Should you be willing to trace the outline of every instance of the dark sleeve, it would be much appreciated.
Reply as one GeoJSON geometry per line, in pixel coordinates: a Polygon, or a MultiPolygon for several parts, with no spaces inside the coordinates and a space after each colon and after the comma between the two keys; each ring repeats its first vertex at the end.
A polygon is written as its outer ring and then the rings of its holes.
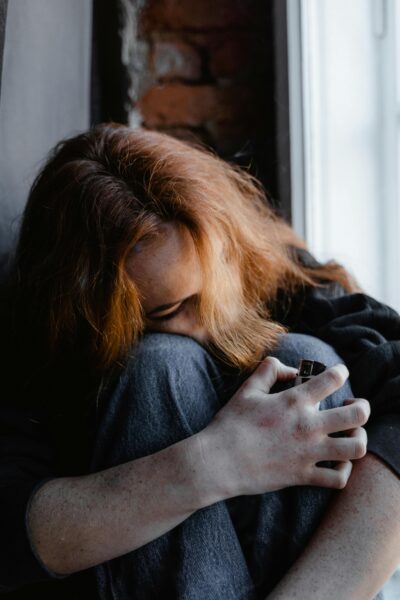
{"type": "Polygon", "coordinates": [[[50,443],[47,439],[37,415],[21,409],[0,406],[0,556],[0,592],[7,592],[33,582],[62,578],[48,571],[35,554],[30,542],[26,518],[30,500],[34,492],[46,481],[53,478],[57,475],[55,466],[54,453],[50,443]]]}
{"type": "Polygon", "coordinates": [[[400,476],[400,316],[391,308],[364,294],[344,294],[338,297],[331,297],[326,289],[315,288],[308,291],[298,319],[292,330],[316,336],[328,343],[335,349],[349,368],[351,385],[355,396],[367,398],[371,404],[371,416],[366,428],[368,432],[368,450],[373,452],[386,462],[400,476]]]}

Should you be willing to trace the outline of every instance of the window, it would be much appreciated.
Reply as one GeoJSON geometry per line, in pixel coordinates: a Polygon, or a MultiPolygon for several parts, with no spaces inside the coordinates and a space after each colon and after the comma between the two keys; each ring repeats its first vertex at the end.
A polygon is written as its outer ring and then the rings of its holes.
{"type": "MultiPolygon", "coordinates": [[[[294,227],[307,241],[314,254],[321,260],[335,258],[353,272],[366,292],[400,311],[400,0],[287,0],[288,59],[292,220],[294,227]]],[[[385,586],[385,599],[399,598],[400,568],[385,586]]]]}
{"type": "Polygon", "coordinates": [[[400,2],[392,0],[287,0],[292,197],[292,215],[294,228],[305,237],[315,255],[322,260],[334,258],[340,261],[355,275],[366,292],[400,310],[400,196],[399,192],[400,154],[400,2]]]}

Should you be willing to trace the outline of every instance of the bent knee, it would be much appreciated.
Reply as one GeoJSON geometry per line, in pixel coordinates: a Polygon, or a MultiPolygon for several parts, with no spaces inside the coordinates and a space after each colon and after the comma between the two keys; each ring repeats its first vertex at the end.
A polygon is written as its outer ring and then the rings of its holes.
{"type": "Polygon", "coordinates": [[[196,362],[200,364],[210,359],[204,347],[192,338],[177,334],[150,332],[144,335],[140,340],[132,349],[128,357],[128,366],[137,370],[143,367],[148,371],[149,366],[156,369],[162,368],[166,366],[170,367],[179,366],[180,369],[184,368],[188,363],[196,362]]]}
{"type": "Polygon", "coordinates": [[[330,367],[338,363],[344,362],[332,346],[320,339],[306,334],[290,333],[282,335],[280,345],[272,354],[284,363],[297,368],[300,359],[316,360],[330,367]]]}
{"type": "Polygon", "coordinates": [[[215,414],[220,406],[213,379],[208,374],[214,363],[203,347],[189,337],[172,334],[151,333],[144,336],[131,352],[126,365],[119,375],[114,387],[105,390],[104,395],[103,409],[99,423],[96,446],[96,459],[95,466],[108,467],[158,451],[204,428],[215,414]]]}

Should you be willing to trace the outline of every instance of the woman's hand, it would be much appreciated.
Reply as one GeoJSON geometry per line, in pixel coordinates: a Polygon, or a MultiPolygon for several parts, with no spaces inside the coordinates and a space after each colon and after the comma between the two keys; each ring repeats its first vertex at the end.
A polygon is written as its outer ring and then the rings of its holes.
{"type": "Polygon", "coordinates": [[[351,460],[363,457],[367,449],[367,435],[362,426],[367,422],[370,412],[368,400],[358,399],[348,402],[346,406],[320,411],[318,403],[342,386],[348,377],[348,369],[343,365],[338,365],[327,370],[306,383],[278,393],[268,393],[276,381],[293,379],[296,375],[296,370],[281,363],[278,359],[270,357],[265,359],[206,428],[199,434],[204,460],[209,460],[218,476],[224,497],[246,494],[257,494],[297,485],[313,485],[340,489],[346,486],[352,467],[351,460]],[[316,466],[319,461],[338,461],[335,468],[316,466]],[[348,435],[344,437],[329,437],[333,433],[346,431],[348,435]]]}

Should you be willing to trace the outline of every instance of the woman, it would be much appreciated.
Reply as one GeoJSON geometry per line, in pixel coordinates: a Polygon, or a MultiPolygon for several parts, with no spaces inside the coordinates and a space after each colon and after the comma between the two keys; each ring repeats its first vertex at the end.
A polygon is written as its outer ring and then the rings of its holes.
{"type": "MultiPolygon", "coordinates": [[[[220,439],[207,424],[268,352],[293,359],[311,348],[309,339],[289,340],[296,351],[287,349],[284,322],[293,329],[327,338],[349,363],[364,361],[365,350],[348,337],[352,326],[367,328],[368,349],[377,345],[377,363],[388,319],[400,329],[393,314],[382,320],[379,304],[367,304],[364,296],[344,296],[331,301],[325,299],[326,288],[333,295],[355,290],[355,284],[340,266],[313,264],[293,231],[267,207],[261,188],[248,176],[207,153],[161,134],[107,124],[60,144],[34,183],[24,215],[16,258],[16,276],[12,285],[13,316],[9,324],[16,357],[25,352],[31,359],[22,378],[17,365],[9,364],[10,392],[22,403],[40,412],[58,450],[59,475],[76,475],[110,467],[155,452],[204,429],[207,441],[220,439]],[[181,369],[161,366],[157,364],[170,354],[181,369]],[[197,340],[152,334],[142,337],[144,331],[178,334],[197,340]],[[186,406],[175,399],[180,395],[190,406],[190,416],[179,413],[186,406]],[[148,383],[150,364],[158,379],[148,383]],[[371,315],[371,306],[375,310],[371,325],[365,315],[371,315]],[[184,366],[187,355],[191,355],[189,367],[184,366]],[[207,396],[193,394],[191,387],[207,396]]],[[[292,454],[281,462],[283,476],[260,488],[245,483],[250,461],[235,478],[242,482],[214,499],[242,496],[207,508],[207,517],[199,510],[179,528],[128,555],[96,568],[98,597],[216,597],[262,597],[269,593],[307,543],[331,495],[318,488],[291,488],[283,493],[274,491],[301,483],[340,488],[333,473],[349,476],[349,460],[365,454],[364,414],[345,428],[357,443],[357,451],[349,438],[332,441],[324,454],[313,455],[313,466],[319,460],[340,460],[336,469],[306,466],[292,454]],[[269,528],[272,521],[286,517],[288,509],[304,526],[294,523],[282,534],[269,528]],[[271,538],[279,536],[280,560],[267,564],[271,538]],[[242,523],[244,515],[255,517],[242,523]]],[[[389,425],[377,423],[372,442],[373,451],[391,466],[391,442],[383,443],[389,425]]],[[[376,419],[399,410],[394,393],[374,402],[376,419]]],[[[312,343],[312,352],[332,363],[339,360],[325,345],[312,343]]],[[[324,386],[325,396],[310,387],[314,405],[339,387],[336,374],[335,387],[324,386]]],[[[307,436],[308,423],[302,422],[298,434],[307,440],[307,448],[318,444],[307,436]]],[[[325,407],[337,406],[352,393],[348,390],[325,407]]],[[[35,540],[35,505],[41,490],[33,499],[31,526],[35,540]]],[[[269,457],[279,455],[282,437],[270,448],[269,457]]],[[[294,374],[279,366],[280,379],[290,379],[294,374]]],[[[219,471],[227,486],[236,476],[219,471]]],[[[274,432],[271,416],[261,425],[274,432]]],[[[301,391],[283,397],[298,401],[301,391]]],[[[354,367],[356,386],[362,378],[354,367]]],[[[344,430],[338,423],[329,432],[344,430]]],[[[393,569],[393,551],[387,569],[393,569]]]]}

